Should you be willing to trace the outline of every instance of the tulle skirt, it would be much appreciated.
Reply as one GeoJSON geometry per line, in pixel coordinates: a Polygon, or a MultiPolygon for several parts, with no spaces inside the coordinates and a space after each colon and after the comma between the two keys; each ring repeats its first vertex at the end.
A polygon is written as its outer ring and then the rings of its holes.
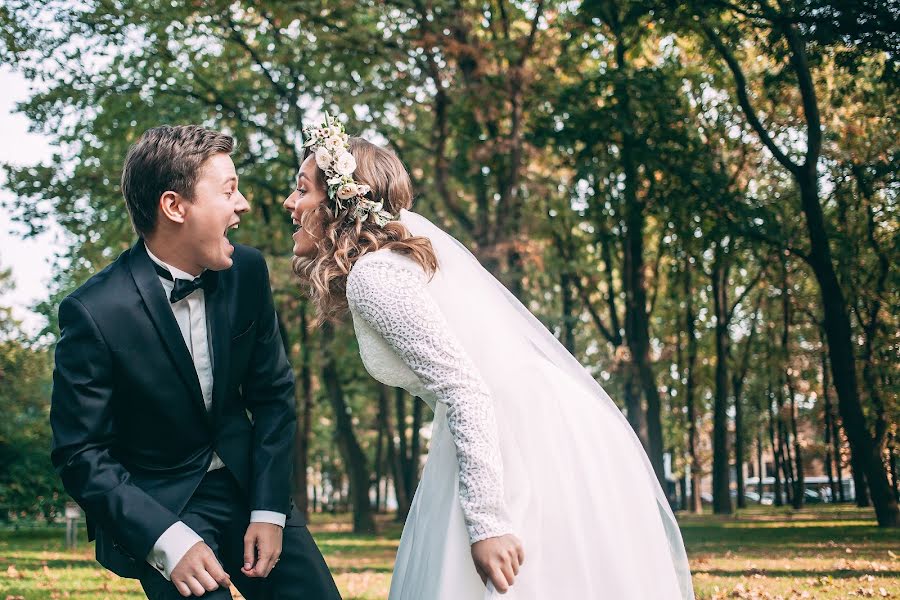
{"type": "MultiPolygon", "coordinates": [[[[502,598],[514,600],[608,599],[613,600],[675,600],[685,597],[677,578],[654,483],[648,479],[641,450],[624,420],[604,409],[595,396],[550,362],[536,357],[526,363],[511,364],[502,378],[492,373],[492,391],[499,409],[497,415],[504,472],[504,492],[516,534],[523,541],[525,560],[513,587],[502,598]],[[508,395],[541,395],[523,403],[508,395]]],[[[458,493],[458,468],[456,449],[446,422],[446,406],[437,404],[428,459],[403,531],[390,590],[390,600],[486,600],[501,595],[485,588],[474,567],[458,493]]]]}

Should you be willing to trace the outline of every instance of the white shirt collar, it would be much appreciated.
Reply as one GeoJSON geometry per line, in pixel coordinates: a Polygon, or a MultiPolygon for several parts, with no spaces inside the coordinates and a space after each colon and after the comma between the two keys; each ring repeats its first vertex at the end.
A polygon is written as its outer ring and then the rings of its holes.
{"type": "Polygon", "coordinates": [[[196,277],[171,265],[166,263],[154,255],[145,242],[145,248],[149,257],[156,263],[169,271],[175,279],[181,279],[190,281],[196,278],[196,277]]]}

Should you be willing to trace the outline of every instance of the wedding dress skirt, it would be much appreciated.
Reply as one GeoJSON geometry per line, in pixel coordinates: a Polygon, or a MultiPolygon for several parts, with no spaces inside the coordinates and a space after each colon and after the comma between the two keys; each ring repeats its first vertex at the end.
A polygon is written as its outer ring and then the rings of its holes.
{"type": "MultiPolygon", "coordinates": [[[[450,329],[486,382],[494,409],[502,467],[503,497],[513,533],[522,540],[526,558],[512,588],[502,597],[512,600],[684,600],[693,598],[687,561],[678,527],[642,447],[626,420],[599,385],[529,312],[496,282],[460,244],[419,215],[404,210],[400,219],[414,235],[429,236],[438,256],[439,270],[426,287],[450,329]]],[[[360,314],[350,303],[363,362],[374,378],[423,398],[435,412],[428,458],[402,534],[390,590],[390,600],[483,600],[502,596],[485,587],[477,573],[470,552],[470,540],[460,498],[460,462],[447,417],[448,409],[360,314]]],[[[371,254],[372,260],[396,261],[398,268],[410,268],[410,260],[388,250],[371,254]]]]}

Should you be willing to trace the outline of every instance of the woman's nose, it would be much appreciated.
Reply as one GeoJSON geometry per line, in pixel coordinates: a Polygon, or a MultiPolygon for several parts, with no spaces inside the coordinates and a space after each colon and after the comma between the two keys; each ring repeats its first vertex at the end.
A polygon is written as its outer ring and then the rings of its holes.
{"type": "Polygon", "coordinates": [[[284,208],[290,212],[293,212],[295,207],[294,196],[293,193],[284,200],[283,204],[284,208]]]}

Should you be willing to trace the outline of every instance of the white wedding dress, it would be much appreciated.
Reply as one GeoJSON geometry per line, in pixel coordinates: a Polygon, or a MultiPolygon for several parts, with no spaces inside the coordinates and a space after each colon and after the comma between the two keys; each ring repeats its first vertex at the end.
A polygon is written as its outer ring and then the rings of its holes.
{"type": "Polygon", "coordinates": [[[386,249],[363,256],[354,265],[347,279],[347,296],[363,362],[371,375],[382,383],[403,388],[426,401],[435,412],[428,459],[403,530],[391,585],[390,600],[483,600],[496,594],[477,575],[469,548],[475,541],[511,532],[522,540],[526,558],[511,590],[502,597],[514,600],[608,599],[613,600],[684,600],[693,598],[687,561],[678,527],[641,446],[624,417],[589,374],[459,243],[419,215],[403,210],[400,220],[415,234],[430,238],[440,266],[431,281],[411,259],[386,249]]]}

